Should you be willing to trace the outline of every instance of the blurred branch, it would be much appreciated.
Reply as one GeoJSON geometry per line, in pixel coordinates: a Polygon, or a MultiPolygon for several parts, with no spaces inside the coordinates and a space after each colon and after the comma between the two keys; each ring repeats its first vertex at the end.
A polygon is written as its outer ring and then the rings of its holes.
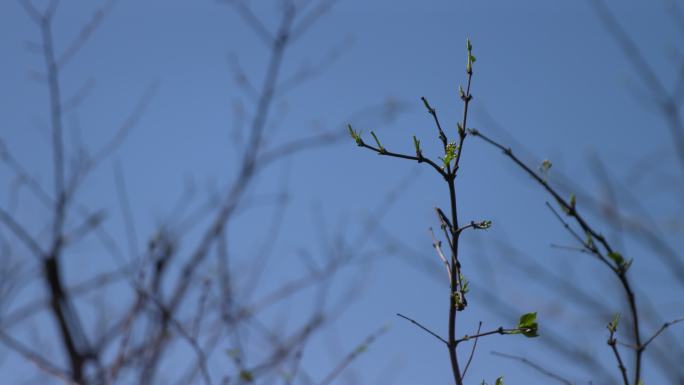
{"type": "Polygon", "coordinates": [[[365,338],[363,342],[345,356],[337,366],[327,375],[324,378],[318,385],[328,385],[350,364],[361,354],[367,350],[369,346],[373,344],[377,338],[387,332],[388,328],[387,326],[383,326],[365,338]]]}
{"type": "Polygon", "coordinates": [[[495,351],[492,351],[491,354],[513,360],[518,361],[532,368],[545,376],[557,381],[558,382],[567,385],[573,385],[572,382],[556,374],[540,365],[535,363],[524,357],[513,355],[508,354],[495,351]]]}

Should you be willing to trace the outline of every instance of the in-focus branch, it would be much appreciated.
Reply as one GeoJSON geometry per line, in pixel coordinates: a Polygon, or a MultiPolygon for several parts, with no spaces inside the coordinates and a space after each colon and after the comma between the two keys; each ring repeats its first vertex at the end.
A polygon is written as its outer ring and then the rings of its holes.
{"type": "Polygon", "coordinates": [[[440,336],[426,327],[421,324],[413,319],[404,315],[397,313],[397,317],[398,316],[407,320],[436,338],[442,342],[448,345],[448,342],[440,336]]]}

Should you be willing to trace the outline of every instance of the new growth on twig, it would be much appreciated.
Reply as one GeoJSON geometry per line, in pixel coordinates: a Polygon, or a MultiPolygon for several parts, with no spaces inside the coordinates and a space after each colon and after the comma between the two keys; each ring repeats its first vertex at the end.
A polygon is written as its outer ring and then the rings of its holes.
{"type": "MultiPolygon", "coordinates": [[[[462,120],[457,123],[456,139],[451,139],[443,128],[438,116],[436,108],[431,105],[425,97],[420,98],[436,126],[439,141],[442,146],[443,154],[434,160],[425,155],[421,147],[421,141],[413,135],[414,155],[405,154],[388,150],[381,142],[375,132],[370,131],[375,145],[365,143],[360,132],[348,125],[349,134],[358,146],[371,150],[379,155],[409,160],[428,165],[443,178],[448,187],[449,197],[449,209],[447,214],[440,208],[435,209],[436,214],[448,248],[448,258],[442,247],[442,243],[431,230],[432,244],[441,262],[445,267],[449,281],[448,337],[444,338],[411,318],[398,314],[445,344],[449,354],[455,385],[462,385],[464,376],[477,346],[474,344],[465,368],[461,370],[457,353],[457,348],[461,343],[472,340],[476,342],[478,338],[498,334],[521,334],[527,337],[535,337],[539,334],[536,313],[527,313],[521,316],[518,325],[514,328],[499,328],[486,332],[480,332],[480,327],[475,334],[457,338],[457,313],[465,310],[468,305],[467,296],[469,289],[468,280],[464,277],[459,250],[459,238],[465,230],[485,230],[492,226],[491,220],[471,221],[459,226],[456,186],[455,182],[459,168],[465,140],[471,130],[467,130],[469,105],[473,98],[471,87],[473,72],[473,66],[476,61],[469,38],[466,42],[467,57],[466,68],[467,81],[465,88],[459,86],[459,96],[463,103],[463,111],[462,120]]],[[[502,384],[503,380],[499,378],[495,383],[502,384]]]]}

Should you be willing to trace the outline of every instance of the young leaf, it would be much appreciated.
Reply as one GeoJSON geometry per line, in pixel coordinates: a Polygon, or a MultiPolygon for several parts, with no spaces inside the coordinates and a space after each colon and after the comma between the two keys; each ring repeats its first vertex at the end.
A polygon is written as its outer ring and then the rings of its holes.
{"type": "Polygon", "coordinates": [[[469,74],[473,73],[472,72],[472,65],[476,60],[476,59],[472,54],[472,45],[469,38],[468,40],[467,38],[467,43],[466,47],[468,52],[467,59],[468,57],[466,71],[469,74]]]}
{"type": "Polygon", "coordinates": [[[538,313],[534,312],[524,314],[520,317],[519,322],[517,328],[519,332],[526,336],[530,338],[538,336],[538,331],[537,314],[538,313]]]}
{"type": "Polygon", "coordinates": [[[484,220],[478,223],[474,223],[474,225],[477,229],[481,229],[485,230],[490,228],[492,224],[492,221],[490,220],[484,220]]]}
{"type": "Polygon", "coordinates": [[[249,382],[253,382],[254,378],[253,374],[251,372],[244,370],[240,372],[239,376],[242,381],[249,382]]]}
{"type": "Polygon", "coordinates": [[[422,157],[422,153],[420,147],[420,140],[417,139],[415,135],[413,137],[414,148],[415,147],[416,154],[419,158],[422,157]]]}
{"type": "Polygon", "coordinates": [[[466,132],[464,128],[459,121],[458,123],[457,121],[457,129],[459,136],[465,136],[465,132],[466,132]]]}
{"type": "Polygon", "coordinates": [[[373,137],[378,146],[380,152],[384,152],[386,151],[384,147],[381,144],[375,133],[372,131],[371,130],[371,134],[373,137]]]}
{"type": "Polygon", "coordinates": [[[586,231],[585,233],[586,237],[586,241],[585,242],[587,246],[588,247],[592,249],[595,247],[594,240],[593,242],[593,237],[589,231],[586,231]]]}
{"type": "Polygon", "coordinates": [[[469,289],[469,282],[459,271],[459,279],[461,286],[461,291],[464,295],[468,293],[469,289]]]}
{"type": "Polygon", "coordinates": [[[552,166],[552,162],[547,159],[544,159],[539,167],[539,170],[543,177],[545,181],[552,166]]]}
{"type": "Polygon", "coordinates": [[[620,313],[616,313],[613,319],[607,326],[608,330],[612,333],[616,332],[617,330],[618,325],[620,316],[620,313]]]}
{"type": "Polygon", "coordinates": [[[452,143],[447,144],[445,156],[444,158],[440,158],[443,162],[443,168],[447,168],[449,165],[451,161],[455,159],[456,155],[457,146],[455,142],[450,142],[452,143]]]}
{"type": "Polygon", "coordinates": [[[608,257],[615,262],[617,266],[623,266],[625,262],[625,261],[621,253],[613,251],[613,252],[608,253],[608,257]]]}
{"type": "Polygon", "coordinates": [[[495,385],[504,385],[503,378],[503,376],[499,377],[498,377],[495,382],[495,385]]]}
{"type": "Polygon", "coordinates": [[[358,146],[362,146],[363,145],[363,141],[361,138],[359,133],[353,130],[351,124],[348,124],[348,128],[350,136],[353,138],[358,146]]]}

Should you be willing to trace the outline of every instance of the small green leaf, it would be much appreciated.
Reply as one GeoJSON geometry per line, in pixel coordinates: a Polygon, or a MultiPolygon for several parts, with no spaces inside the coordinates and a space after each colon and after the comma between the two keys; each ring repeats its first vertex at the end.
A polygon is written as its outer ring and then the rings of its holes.
{"type": "Polygon", "coordinates": [[[381,144],[375,133],[372,131],[371,130],[371,134],[373,137],[378,146],[380,152],[384,152],[386,151],[384,147],[381,144]]]}
{"type": "Polygon", "coordinates": [[[461,286],[461,291],[464,295],[468,293],[469,291],[469,282],[459,271],[459,279],[461,286]]]}
{"type": "Polygon", "coordinates": [[[475,224],[475,227],[478,229],[485,229],[485,230],[490,228],[492,224],[492,221],[490,220],[484,220],[480,222],[475,224]]]}
{"type": "Polygon", "coordinates": [[[460,122],[457,122],[457,129],[459,136],[465,136],[465,130],[463,126],[462,126],[460,122]]]}
{"type": "Polygon", "coordinates": [[[416,154],[419,158],[423,156],[422,155],[420,147],[420,140],[417,139],[415,135],[413,137],[413,141],[416,153],[416,154]]]}
{"type": "Polygon", "coordinates": [[[252,373],[251,372],[246,370],[242,370],[239,375],[240,379],[247,382],[252,382],[254,379],[254,377],[252,373]]]}
{"type": "Polygon", "coordinates": [[[575,209],[576,203],[576,196],[573,194],[570,195],[569,203],[566,204],[563,200],[559,199],[558,202],[564,213],[570,216],[575,209]]]}
{"type": "Polygon", "coordinates": [[[361,138],[359,133],[353,130],[351,124],[348,124],[348,128],[350,136],[353,138],[358,146],[362,146],[364,144],[362,139],[361,138]]]}
{"type": "Polygon", "coordinates": [[[623,266],[625,262],[625,261],[622,255],[618,252],[613,251],[609,253],[608,252],[608,257],[619,266],[623,266]]]}
{"type": "Polygon", "coordinates": [[[440,158],[443,162],[443,168],[447,168],[452,160],[454,160],[456,156],[457,146],[455,142],[452,142],[448,144],[447,143],[445,156],[444,158],[440,158]]]}
{"type": "Polygon", "coordinates": [[[544,159],[540,165],[539,170],[543,177],[545,182],[552,165],[552,162],[547,159],[544,159]]]}
{"type": "Polygon", "coordinates": [[[616,313],[613,319],[607,326],[608,330],[612,333],[616,332],[617,330],[618,325],[620,317],[620,313],[616,313]]]}
{"type": "Polygon", "coordinates": [[[467,61],[466,72],[469,74],[473,73],[472,72],[472,65],[476,60],[475,56],[472,55],[472,45],[470,39],[467,39],[467,42],[466,47],[468,52],[467,57],[467,61]]]}
{"type": "Polygon", "coordinates": [[[498,377],[495,382],[495,385],[504,385],[503,378],[503,376],[499,377],[498,377]]]}
{"type": "Polygon", "coordinates": [[[520,317],[519,322],[517,328],[519,332],[526,336],[530,338],[538,336],[538,331],[537,314],[538,313],[534,312],[524,314],[520,317]]]}
{"type": "Polygon", "coordinates": [[[589,231],[586,231],[585,233],[586,237],[586,241],[585,242],[588,248],[593,249],[595,246],[593,239],[593,237],[589,231]]]}

